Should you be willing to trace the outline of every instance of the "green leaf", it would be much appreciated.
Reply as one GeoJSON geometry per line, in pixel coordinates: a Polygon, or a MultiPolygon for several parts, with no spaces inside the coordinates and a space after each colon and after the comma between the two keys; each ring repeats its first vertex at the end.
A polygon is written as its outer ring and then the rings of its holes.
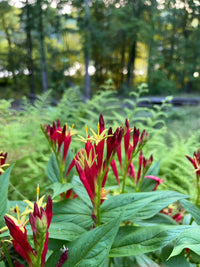
{"type": "Polygon", "coordinates": [[[191,229],[191,226],[172,226],[159,225],[155,226],[140,227],[132,226],[125,226],[120,228],[112,247],[109,256],[112,257],[120,257],[135,256],[140,255],[146,253],[155,251],[165,246],[177,238],[177,236],[186,229],[191,229]]]}
{"type": "MultiPolygon", "coordinates": [[[[52,154],[47,165],[47,171],[46,169],[47,175],[49,179],[52,183],[59,182],[60,182],[60,173],[59,166],[58,166],[55,153],[52,153],[52,154]]],[[[69,166],[71,163],[74,157],[72,152],[69,147],[65,163],[65,168],[63,173],[63,177],[65,177],[68,170],[69,166]]],[[[70,182],[74,174],[75,170],[75,168],[73,167],[68,175],[67,180],[69,182],[70,182]]],[[[64,145],[62,145],[61,148],[61,156],[63,153],[63,149],[64,145]]]]}
{"type": "Polygon", "coordinates": [[[187,212],[191,214],[194,219],[195,222],[199,225],[200,225],[200,209],[197,208],[194,204],[189,201],[185,199],[182,199],[180,202],[183,207],[184,207],[187,212]]]}
{"type": "MultiPolygon", "coordinates": [[[[66,159],[65,163],[64,178],[68,170],[69,166],[71,163],[74,157],[74,156],[70,148],[69,148],[66,159]]],[[[67,177],[67,181],[70,182],[71,182],[73,176],[75,172],[75,167],[73,167],[69,173],[67,177]]],[[[62,145],[61,149],[63,147],[62,145]]]]}
{"type": "Polygon", "coordinates": [[[145,255],[136,256],[135,258],[138,265],[136,266],[141,267],[160,267],[160,266],[146,255],[144,254],[145,255]]]}
{"type": "Polygon", "coordinates": [[[200,255],[200,227],[194,227],[194,225],[191,229],[187,229],[181,233],[180,234],[178,237],[174,246],[174,248],[169,258],[170,258],[177,255],[181,253],[183,249],[188,248],[197,254],[200,255]]]}
{"type": "Polygon", "coordinates": [[[71,222],[80,226],[86,229],[89,229],[93,227],[94,222],[92,218],[92,210],[80,200],[78,199],[66,199],[66,200],[56,203],[54,203],[53,208],[53,215],[52,222],[63,222],[63,221],[67,222],[71,222]]]}
{"type": "Polygon", "coordinates": [[[60,222],[62,223],[55,222],[57,223],[52,222],[50,225],[49,232],[49,238],[52,239],[56,239],[68,241],[71,241],[80,235],[86,232],[87,231],[83,228],[73,223],[65,222],[60,222]]]}
{"type": "Polygon", "coordinates": [[[10,174],[12,170],[14,165],[13,165],[6,169],[0,176],[0,194],[1,198],[0,203],[0,228],[4,226],[4,216],[8,211],[9,207],[8,203],[9,204],[7,197],[8,193],[9,180],[10,174]]]}
{"type": "Polygon", "coordinates": [[[105,266],[105,262],[107,261],[108,255],[114,239],[117,233],[121,220],[121,215],[119,217],[113,220],[106,224],[100,226],[84,234],[70,243],[68,247],[69,251],[68,255],[68,259],[63,266],[72,267],[79,266],[77,267],[89,266],[105,266]]]}
{"type": "Polygon", "coordinates": [[[60,175],[59,168],[57,162],[55,153],[52,153],[52,154],[47,165],[47,170],[46,168],[47,175],[49,179],[52,183],[59,182],[60,182],[60,175]]]}
{"type": "Polygon", "coordinates": [[[91,199],[90,199],[86,190],[84,186],[78,176],[74,176],[72,180],[73,181],[71,181],[74,186],[74,188],[73,189],[76,194],[81,198],[83,202],[91,208],[93,207],[92,204],[91,199]]]}
{"type": "Polygon", "coordinates": [[[52,189],[54,193],[53,194],[52,199],[56,197],[58,195],[64,192],[65,192],[73,187],[73,185],[69,183],[67,183],[63,184],[59,182],[56,182],[47,187],[47,189],[52,189]]]}
{"type": "Polygon", "coordinates": [[[122,220],[134,220],[135,217],[138,220],[147,219],[152,217],[156,215],[157,213],[170,204],[183,198],[186,198],[187,196],[176,192],[170,191],[156,191],[154,192],[134,193],[120,194],[122,195],[111,196],[108,200],[104,201],[101,207],[102,217],[102,222],[106,222],[110,220],[118,214],[123,211],[123,215],[122,220]]]}
{"type": "Polygon", "coordinates": [[[143,219],[145,220],[141,219],[141,220],[136,218],[135,217],[134,222],[139,225],[146,226],[161,224],[170,225],[177,225],[177,222],[169,216],[165,214],[161,213],[159,213],[154,216],[148,219],[143,219]]]}
{"type": "Polygon", "coordinates": [[[5,267],[5,264],[2,260],[0,263],[0,267],[5,267]]]}
{"type": "MultiPolygon", "coordinates": [[[[152,179],[146,178],[144,178],[141,184],[140,189],[141,192],[145,192],[152,191],[154,188],[156,184],[156,181],[152,179]]],[[[158,161],[150,167],[146,174],[145,175],[145,176],[149,175],[158,176],[160,165],[160,160],[158,161]]]]}
{"type": "Polygon", "coordinates": [[[182,253],[169,259],[168,258],[171,253],[173,249],[173,248],[172,244],[170,244],[168,245],[162,249],[161,254],[162,262],[163,266],[168,267],[196,267],[196,265],[194,266],[189,262],[188,261],[186,257],[185,258],[185,253],[182,253]]]}
{"type": "Polygon", "coordinates": [[[13,264],[10,256],[11,256],[8,251],[8,250],[7,246],[5,242],[2,242],[2,243],[4,254],[6,257],[7,263],[8,261],[8,266],[10,267],[14,267],[14,265],[13,264]]]}

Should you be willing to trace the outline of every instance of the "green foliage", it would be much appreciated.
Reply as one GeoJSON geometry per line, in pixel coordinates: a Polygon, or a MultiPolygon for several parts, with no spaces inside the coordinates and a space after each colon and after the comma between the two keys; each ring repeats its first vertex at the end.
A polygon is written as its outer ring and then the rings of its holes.
{"type": "Polygon", "coordinates": [[[3,227],[4,223],[4,219],[3,216],[9,211],[8,198],[8,192],[9,180],[10,174],[12,170],[13,166],[10,166],[5,172],[0,175],[0,185],[1,183],[0,192],[1,197],[0,214],[0,227],[3,227]]]}
{"type": "MultiPolygon", "coordinates": [[[[60,247],[64,246],[69,249],[68,259],[63,266],[137,266],[153,266],[157,267],[161,264],[168,266],[191,266],[186,260],[186,249],[190,249],[188,258],[195,264],[199,264],[199,237],[200,209],[192,203],[196,193],[193,186],[194,175],[191,164],[184,155],[191,155],[199,141],[198,132],[192,132],[191,139],[170,132],[168,126],[165,122],[166,113],[170,107],[166,99],[162,106],[155,106],[147,108],[140,107],[141,95],[147,90],[143,84],[138,91],[131,94],[130,99],[125,99],[124,103],[129,104],[124,109],[120,108],[122,104],[114,94],[107,91],[101,92],[85,103],[81,103],[79,94],[71,89],[66,93],[57,107],[49,106],[50,92],[39,97],[32,107],[28,101],[24,99],[23,108],[15,111],[9,116],[11,101],[1,101],[0,110],[5,110],[1,119],[2,147],[9,155],[8,162],[16,161],[14,168],[10,167],[0,175],[1,184],[0,195],[2,196],[0,225],[3,226],[3,218],[9,206],[14,207],[16,199],[35,199],[35,184],[40,184],[42,194],[50,190],[53,200],[53,216],[51,225],[49,229],[49,257],[46,263],[47,266],[55,266],[61,255],[60,247]],[[61,181],[60,174],[64,177],[77,149],[85,145],[72,136],[72,142],[62,169],[59,164],[56,152],[49,149],[48,142],[40,129],[40,124],[46,124],[60,118],[62,126],[66,121],[69,125],[75,121],[75,130],[81,129],[80,133],[85,137],[84,128],[85,124],[92,128],[97,123],[100,112],[104,113],[105,125],[119,125],[124,124],[125,118],[129,117],[130,126],[142,127],[150,134],[150,138],[144,148],[143,154],[154,154],[154,163],[145,175],[157,176],[165,180],[166,188],[159,186],[160,190],[150,192],[153,188],[148,179],[144,179],[139,193],[134,192],[135,189],[131,182],[127,184],[126,193],[116,195],[116,180],[112,175],[106,184],[106,188],[112,188],[111,192],[100,207],[101,219],[101,225],[95,225],[93,210],[94,206],[74,169],[70,172],[68,178],[61,181]],[[180,206],[187,214],[181,224],[176,222],[173,218],[163,213],[171,205],[180,206]],[[59,198],[61,194],[71,189],[79,196],[76,198],[67,199],[59,198]]],[[[27,233],[30,238],[32,234],[31,227],[27,225],[27,233]]],[[[19,209],[24,211],[24,204],[19,201],[19,209]]],[[[9,232],[4,232],[0,237],[5,238],[9,232]]],[[[139,167],[134,158],[134,167],[139,167]]],[[[62,161],[63,146],[60,159],[62,161]]]]}
{"type": "MultiPolygon", "coordinates": [[[[42,191],[48,182],[47,178],[44,174],[50,153],[47,142],[45,141],[40,129],[40,124],[47,124],[60,118],[62,126],[66,122],[70,125],[75,124],[75,129],[80,129],[78,133],[85,137],[85,124],[89,128],[95,129],[99,114],[103,112],[106,125],[110,124],[114,126],[120,124],[124,124],[126,116],[129,118],[130,124],[145,130],[150,133],[150,139],[144,149],[146,155],[153,154],[154,158],[154,163],[160,161],[159,175],[165,182],[168,190],[175,190],[184,194],[195,195],[193,188],[194,175],[192,172],[192,167],[185,157],[185,155],[191,155],[194,147],[198,146],[199,141],[198,136],[198,131],[192,131],[189,138],[182,137],[182,132],[178,135],[170,130],[170,118],[172,121],[172,114],[165,123],[169,108],[168,99],[160,106],[145,108],[138,106],[141,100],[141,95],[145,93],[147,89],[145,85],[141,85],[138,92],[133,92],[131,99],[124,99],[125,107],[121,110],[122,103],[115,94],[109,91],[101,91],[90,100],[85,103],[80,102],[80,96],[78,91],[73,89],[67,90],[57,107],[49,107],[50,93],[39,96],[33,107],[28,101],[24,99],[22,107],[18,110],[11,110],[11,101],[1,100],[1,122],[0,127],[2,140],[3,140],[1,149],[8,152],[8,156],[9,162],[16,162],[10,182],[9,193],[10,199],[21,198],[28,195],[34,198],[35,192],[34,187],[29,185],[29,180],[35,185],[39,183],[42,191]]],[[[72,142],[72,149],[75,153],[80,146],[81,142],[72,142]]],[[[109,178],[108,182],[112,185],[114,180],[109,178]]],[[[55,173],[51,171],[48,175],[50,178],[55,173]]],[[[57,182],[56,177],[52,181],[57,182]]],[[[52,155],[50,160],[54,159],[52,155]]],[[[179,116],[181,119],[181,112],[179,116]]]]}

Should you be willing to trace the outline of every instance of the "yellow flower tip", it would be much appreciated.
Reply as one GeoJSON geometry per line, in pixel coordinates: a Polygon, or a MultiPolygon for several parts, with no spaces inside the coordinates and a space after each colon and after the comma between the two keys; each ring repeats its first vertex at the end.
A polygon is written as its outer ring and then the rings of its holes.
{"type": "MultiPolygon", "coordinates": [[[[27,217],[25,216],[27,215],[31,212],[33,211],[33,206],[32,209],[31,208],[30,210],[28,205],[25,210],[23,210],[25,211],[21,213],[21,217],[23,216],[27,217]]],[[[25,199],[24,202],[28,204],[25,199]]],[[[32,204],[32,203],[31,202],[31,204],[32,204]]]]}
{"type": "Polygon", "coordinates": [[[87,135],[88,131],[87,125],[85,125],[86,137],[87,139],[87,137],[88,133],[87,135]]]}
{"type": "Polygon", "coordinates": [[[19,209],[18,205],[16,203],[16,210],[18,221],[19,222],[20,222],[19,209]]]}
{"type": "Polygon", "coordinates": [[[23,200],[31,209],[32,211],[34,207],[34,205],[31,201],[27,200],[23,200]]]}
{"type": "Polygon", "coordinates": [[[107,195],[110,191],[112,189],[110,189],[106,191],[103,187],[101,190],[101,199],[106,200],[107,200],[106,194],[107,195]]]}
{"type": "Polygon", "coordinates": [[[98,138],[100,134],[100,124],[98,122],[98,138]]]}
{"type": "Polygon", "coordinates": [[[37,198],[37,203],[39,200],[39,190],[40,192],[39,183],[37,186],[36,192],[37,198]]]}
{"type": "Polygon", "coordinates": [[[6,231],[7,230],[9,229],[7,228],[9,227],[5,226],[4,227],[0,229],[0,234],[6,231]]]}

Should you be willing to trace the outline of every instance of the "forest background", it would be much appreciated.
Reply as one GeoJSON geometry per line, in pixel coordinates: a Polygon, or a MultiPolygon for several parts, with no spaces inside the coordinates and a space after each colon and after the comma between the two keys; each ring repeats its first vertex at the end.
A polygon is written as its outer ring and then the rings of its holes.
{"type": "Polygon", "coordinates": [[[60,98],[67,88],[72,87],[79,89],[84,98],[89,98],[100,89],[112,89],[122,94],[126,95],[141,82],[147,82],[150,95],[164,95],[186,93],[199,93],[200,53],[199,49],[200,39],[200,25],[199,21],[200,7],[200,2],[196,0],[150,0],[75,0],[71,1],[57,0],[1,0],[0,5],[0,97],[5,98],[27,96],[33,97],[50,89],[52,90],[54,98],[60,98]]]}

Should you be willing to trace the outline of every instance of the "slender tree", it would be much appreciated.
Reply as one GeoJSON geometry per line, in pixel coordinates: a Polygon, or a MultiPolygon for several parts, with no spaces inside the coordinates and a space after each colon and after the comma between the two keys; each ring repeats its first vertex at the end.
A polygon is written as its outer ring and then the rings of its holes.
{"type": "Polygon", "coordinates": [[[40,49],[41,65],[41,74],[42,82],[43,92],[46,92],[48,89],[48,84],[47,65],[46,59],[45,44],[45,39],[44,20],[44,12],[42,7],[43,1],[44,0],[37,0],[37,12],[38,16],[37,17],[38,23],[37,28],[38,26],[37,32],[38,30],[38,36],[40,49]]]}
{"type": "Polygon", "coordinates": [[[26,0],[24,8],[23,7],[25,14],[25,23],[26,39],[27,57],[27,66],[29,74],[28,73],[29,77],[30,94],[30,98],[33,99],[34,99],[35,95],[35,87],[34,74],[34,70],[33,53],[33,49],[32,32],[31,34],[33,21],[32,16],[32,6],[29,2],[29,0],[26,0]]]}

